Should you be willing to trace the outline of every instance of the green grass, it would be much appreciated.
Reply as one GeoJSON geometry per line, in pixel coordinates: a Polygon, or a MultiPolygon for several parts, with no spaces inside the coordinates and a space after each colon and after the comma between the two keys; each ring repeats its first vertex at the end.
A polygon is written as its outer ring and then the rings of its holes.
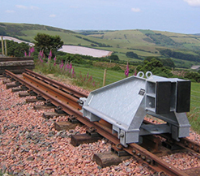
{"type": "MultiPolygon", "coordinates": [[[[65,79],[70,79],[72,83],[76,84],[86,89],[92,90],[102,87],[103,83],[104,73],[105,68],[96,67],[89,65],[85,65],[73,64],[73,66],[75,73],[75,78],[72,79],[70,74],[66,71],[61,70],[58,64],[55,66],[52,65],[54,64],[49,65],[46,63],[40,63],[39,60],[36,64],[35,72],[41,72],[45,74],[53,74],[58,77],[65,79]]],[[[124,78],[125,78],[125,75],[123,71],[121,71],[121,72],[108,69],[107,68],[106,80],[105,85],[115,82],[124,78]]]]}
{"type": "Polygon", "coordinates": [[[82,39],[76,37],[76,36],[80,36],[80,34],[68,33],[64,33],[60,31],[56,32],[58,31],[53,31],[37,30],[30,30],[26,31],[23,31],[24,34],[26,34],[26,36],[22,36],[20,37],[26,40],[33,40],[33,39],[37,34],[38,33],[44,33],[46,34],[56,36],[54,35],[59,35],[64,42],[64,44],[76,45],[80,44],[86,46],[90,46],[91,44],[91,42],[86,41],[82,39]]]}
{"type": "Polygon", "coordinates": [[[191,88],[191,102],[190,111],[191,112],[187,113],[189,121],[191,125],[192,129],[200,134],[200,90],[199,92],[200,88],[200,83],[192,83],[191,88]]]}
{"type": "MultiPolygon", "coordinates": [[[[81,73],[82,75],[86,75],[88,74],[93,77],[94,81],[98,83],[100,88],[103,84],[104,70],[106,69],[95,67],[83,67],[79,65],[80,66],[76,65],[78,66],[74,66],[74,67],[76,74],[77,78],[80,74],[81,73]]],[[[108,69],[106,73],[107,73],[106,76],[106,85],[117,81],[122,79],[126,77],[125,76],[124,72],[120,72],[111,70],[108,69]]]]}

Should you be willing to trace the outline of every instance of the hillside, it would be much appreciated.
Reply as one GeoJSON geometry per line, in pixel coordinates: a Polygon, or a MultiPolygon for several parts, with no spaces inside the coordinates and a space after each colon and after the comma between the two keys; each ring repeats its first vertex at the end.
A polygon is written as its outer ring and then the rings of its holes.
{"type": "Polygon", "coordinates": [[[146,30],[130,30],[108,31],[110,30],[102,31],[73,31],[52,27],[43,25],[31,24],[0,23],[0,35],[5,35],[15,37],[27,41],[33,42],[35,36],[39,33],[45,33],[51,35],[59,35],[64,42],[64,44],[71,45],[83,46],[100,49],[112,51],[119,56],[120,60],[125,60],[140,61],[144,58],[150,56],[155,56],[163,58],[167,58],[171,57],[175,61],[176,66],[181,67],[189,67],[194,64],[200,64],[200,35],[192,35],[175,33],[158,31],[146,30]],[[126,55],[127,52],[133,52],[137,54],[140,58],[128,58],[126,55]]]}

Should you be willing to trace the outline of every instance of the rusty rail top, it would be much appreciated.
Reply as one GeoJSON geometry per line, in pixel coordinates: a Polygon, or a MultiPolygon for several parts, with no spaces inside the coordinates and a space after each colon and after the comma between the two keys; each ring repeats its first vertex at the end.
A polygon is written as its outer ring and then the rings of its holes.
{"type": "Polygon", "coordinates": [[[87,97],[87,94],[77,91],[61,83],[51,79],[47,77],[43,76],[28,69],[26,69],[25,72],[26,73],[30,75],[36,77],[34,78],[40,79],[52,85],[53,86],[57,87],[57,88],[65,90],[74,95],[78,98],[83,97],[87,97]]]}

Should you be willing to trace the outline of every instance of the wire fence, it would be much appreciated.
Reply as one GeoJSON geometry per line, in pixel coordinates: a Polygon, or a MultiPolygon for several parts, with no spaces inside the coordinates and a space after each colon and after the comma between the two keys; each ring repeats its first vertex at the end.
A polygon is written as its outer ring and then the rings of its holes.
{"type": "MultiPolygon", "coordinates": [[[[75,66],[74,67],[76,73],[76,77],[82,76],[82,77],[86,76],[89,77],[87,76],[92,76],[93,80],[98,83],[99,83],[100,88],[102,85],[103,87],[104,76],[104,72],[105,70],[103,69],[97,68],[93,69],[95,68],[89,68],[91,67],[86,68],[75,66]]],[[[120,80],[125,78],[125,74],[123,72],[119,72],[111,70],[106,70],[106,75],[105,80],[106,78],[105,82],[105,85],[107,85],[120,80]]]]}

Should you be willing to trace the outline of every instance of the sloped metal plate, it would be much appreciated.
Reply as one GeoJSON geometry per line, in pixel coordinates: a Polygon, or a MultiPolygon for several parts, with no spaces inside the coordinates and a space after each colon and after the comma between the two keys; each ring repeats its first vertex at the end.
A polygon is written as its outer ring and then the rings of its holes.
{"type": "Polygon", "coordinates": [[[117,125],[123,126],[123,129],[128,129],[130,125],[133,120],[134,116],[140,105],[140,103],[143,99],[144,98],[145,86],[145,79],[138,77],[133,76],[117,82],[91,92],[85,103],[84,102],[83,110],[89,111],[101,118],[107,121],[113,123],[117,123],[113,125],[117,125]]]}

